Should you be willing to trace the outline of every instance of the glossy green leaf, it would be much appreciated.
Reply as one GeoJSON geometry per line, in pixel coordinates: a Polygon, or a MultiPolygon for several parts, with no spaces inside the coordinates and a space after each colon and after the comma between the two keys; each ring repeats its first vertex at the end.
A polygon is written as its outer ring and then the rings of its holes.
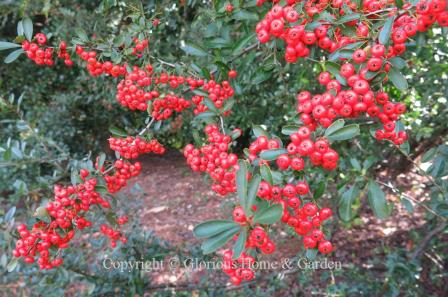
{"type": "Polygon", "coordinates": [[[239,168],[237,172],[236,173],[236,178],[237,194],[239,198],[240,203],[242,206],[246,205],[248,189],[247,174],[247,165],[246,161],[242,160],[238,161],[239,168]]]}
{"type": "Polygon", "coordinates": [[[239,226],[238,224],[233,221],[227,220],[211,220],[199,224],[194,227],[193,232],[194,236],[198,238],[206,238],[211,237],[220,233],[226,231],[235,227],[235,226],[239,226]]]}
{"type": "Polygon", "coordinates": [[[233,250],[233,259],[238,259],[244,250],[246,244],[248,232],[247,228],[243,228],[240,233],[239,232],[238,238],[234,245],[233,250]]]}
{"type": "Polygon", "coordinates": [[[242,228],[238,225],[216,235],[209,238],[202,243],[201,247],[204,254],[209,254],[214,252],[218,249],[225,245],[228,241],[232,239],[234,235],[238,233],[241,229],[242,228]]]}
{"type": "Polygon", "coordinates": [[[20,44],[8,42],[2,41],[0,41],[0,51],[3,50],[14,48],[20,48],[21,46],[20,44]]]}
{"type": "Polygon", "coordinates": [[[400,90],[405,90],[408,88],[408,84],[406,79],[401,72],[400,72],[395,68],[391,68],[389,72],[389,78],[396,88],[400,90]]]}
{"type": "Polygon", "coordinates": [[[289,152],[285,149],[281,148],[277,149],[274,149],[262,151],[260,154],[260,158],[267,161],[271,161],[276,160],[279,156],[283,154],[287,154],[289,152]]]}
{"type": "Polygon", "coordinates": [[[270,169],[268,165],[264,164],[263,163],[260,167],[260,171],[262,179],[267,182],[271,185],[273,185],[274,184],[272,174],[270,169]]]}
{"type": "Polygon", "coordinates": [[[113,136],[120,137],[127,137],[128,135],[125,131],[117,127],[113,126],[109,128],[109,132],[111,132],[113,136]]]}
{"type": "Polygon", "coordinates": [[[186,43],[185,45],[180,48],[186,53],[190,55],[195,56],[204,57],[208,55],[205,49],[195,44],[190,43],[186,43]]]}
{"type": "Polygon", "coordinates": [[[22,53],[24,53],[23,49],[18,49],[10,53],[5,57],[4,62],[5,64],[11,63],[17,59],[22,53]]]}
{"type": "Polygon", "coordinates": [[[254,203],[257,196],[258,191],[261,180],[261,176],[259,174],[255,174],[251,179],[248,186],[248,191],[247,196],[246,203],[244,207],[245,211],[246,214],[250,214],[252,210],[251,208],[254,203]]]}
{"type": "Polygon", "coordinates": [[[22,20],[23,31],[25,36],[28,40],[29,41],[31,41],[33,37],[33,24],[30,18],[28,17],[27,17],[22,20]]]}
{"type": "Polygon", "coordinates": [[[335,132],[345,126],[345,121],[343,119],[339,119],[335,121],[326,129],[324,135],[327,136],[335,132]]]}
{"type": "Polygon", "coordinates": [[[331,141],[338,141],[347,140],[355,137],[359,135],[360,133],[359,125],[357,124],[352,124],[341,128],[326,136],[331,141]]]}
{"type": "Polygon", "coordinates": [[[254,223],[265,224],[273,224],[281,219],[281,218],[283,214],[283,206],[280,204],[273,204],[273,205],[263,209],[256,211],[253,220],[254,223]]]}
{"type": "Polygon", "coordinates": [[[376,182],[371,180],[368,184],[368,200],[371,207],[376,217],[380,219],[384,219],[388,217],[390,212],[388,204],[383,191],[376,182]]]}
{"type": "Polygon", "coordinates": [[[300,127],[298,126],[292,125],[288,125],[283,127],[281,133],[282,131],[282,134],[286,135],[290,135],[296,132],[297,132],[300,127]]]}
{"type": "Polygon", "coordinates": [[[385,45],[388,43],[391,33],[393,25],[395,18],[395,16],[390,16],[386,21],[384,25],[379,34],[378,39],[381,44],[385,45]]]}
{"type": "Polygon", "coordinates": [[[354,217],[352,206],[356,199],[359,197],[360,191],[359,187],[355,184],[354,185],[347,189],[342,195],[339,201],[338,208],[338,212],[340,217],[342,221],[347,222],[351,221],[354,217]]]}

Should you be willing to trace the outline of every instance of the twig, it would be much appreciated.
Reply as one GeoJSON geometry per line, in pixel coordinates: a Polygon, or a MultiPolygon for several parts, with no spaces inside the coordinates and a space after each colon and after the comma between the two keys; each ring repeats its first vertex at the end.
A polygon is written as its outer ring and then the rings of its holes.
{"type": "Polygon", "coordinates": [[[410,258],[410,259],[415,260],[422,252],[431,239],[439,233],[443,231],[447,227],[447,223],[445,220],[443,223],[442,221],[439,225],[426,235],[411,255],[410,258]]]}

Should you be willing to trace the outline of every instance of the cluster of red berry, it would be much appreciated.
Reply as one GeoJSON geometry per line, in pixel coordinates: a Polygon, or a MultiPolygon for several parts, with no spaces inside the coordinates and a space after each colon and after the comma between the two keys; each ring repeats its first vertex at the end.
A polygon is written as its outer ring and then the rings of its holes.
{"type": "Polygon", "coordinates": [[[27,57],[33,61],[38,65],[45,65],[50,66],[54,65],[53,54],[54,51],[53,48],[44,47],[47,41],[46,35],[41,33],[37,33],[34,37],[35,42],[30,42],[25,39],[22,43],[22,48],[26,53],[27,57]]]}
{"type": "MultiPolygon", "coordinates": [[[[399,145],[404,143],[407,139],[407,134],[403,131],[396,132],[396,122],[401,114],[406,111],[406,106],[402,103],[393,103],[389,101],[389,97],[387,93],[380,91],[375,93],[370,86],[369,79],[365,77],[366,71],[361,70],[359,75],[355,73],[355,66],[350,63],[344,63],[341,68],[339,74],[346,79],[348,85],[346,90],[342,90],[342,86],[338,80],[332,79],[332,75],[328,72],[322,72],[319,76],[319,82],[326,87],[326,92],[312,96],[308,91],[302,91],[297,95],[298,105],[297,110],[301,115],[301,121],[313,131],[318,123],[324,127],[329,127],[337,117],[348,118],[354,118],[358,117],[364,113],[371,117],[378,118],[383,125],[383,130],[377,133],[379,139],[388,139],[399,145]]],[[[376,48],[385,49],[381,44],[372,48],[373,57],[368,60],[373,65],[381,64],[382,61],[380,57],[384,51],[373,49],[376,48]]],[[[363,70],[369,71],[369,67],[363,70]]]]}
{"type": "MultiPolygon", "coordinates": [[[[128,73],[124,79],[120,81],[117,87],[117,99],[120,104],[133,110],[138,110],[145,111],[148,107],[148,102],[159,97],[159,92],[154,89],[145,91],[144,87],[148,87],[154,85],[167,85],[173,89],[175,89],[186,83],[189,85],[190,89],[194,89],[203,85],[204,81],[201,79],[197,80],[191,77],[186,78],[182,76],[169,75],[166,73],[162,73],[158,76],[153,75],[153,70],[151,65],[147,65],[144,70],[136,66],[135,65],[132,72],[128,73]]],[[[165,119],[171,116],[173,110],[181,111],[189,106],[189,102],[172,94],[168,94],[168,95],[154,102],[154,109],[153,114],[159,119],[165,119]]]]}
{"type": "Polygon", "coordinates": [[[141,170],[141,162],[136,162],[133,164],[126,162],[122,160],[116,160],[114,164],[114,168],[115,170],[113,175],[108,175],[104,177],[105,181],[106,181],[108,190],[110,193],[114,193],[118,191],[127,185],[127,180],[140,174],[141,170]]]}
{"type": "Polygon", "coordinates": [[[197,171],[206,172],[210,175],[214,182],[212,186],[212,190],[221,195],[225,195],[236,191],[235,178],[235,172],[238,168],[237,163],[238,159],[237,155],[228,152],[231,141],[231,137],[220,133],[217,125],[206,125],[205,132],[207,135],[209,144],[197,149],[192,144],[188,144],[184,149],[184,155],[193,171],[197,171]]]}
{"type": "Polygon", "coordinates": [[[309,187],[306,181],[299,181],[296,185],[290,184],[286,184],[283,188],[278,186],[272,186],[265,181],[262,181],[259,186],[258,195],[261,199],[271,200],[275,203],[281,203],[283,206],[283,212],[282,221],[295,229],[296,233],[304,237],[304,244],[305,248],[313,248],[317,245],[310,245],[309,237],[316,239],[316,243],[322,240],[323,247],[318,249],[322,253],[329,253],[332,249],[332,245],[328,250],[328,241],[324,241],[323,232],[319,228],[325,220],[329,219],[332,215],[331,209],[325,208],[319,209],[316,204],[309,202],[304,205],[300,209],[301,203],[299,196],[306,196],[309,192],[309,187]],[[305,243],[305,238],[309,242],[305,243]],[[293,210],[291,215],[291,213],[289,209],[293,210]],[[315,235],[320,234],[320,236],[315,235]]]}
{"type": "MultiPolygon", "coordinates": [[[[287,1],[287,6],[275,5],[256,26],[256,34],[261,43],[267,43],[272,37],[284,40],[286,44],[285,55],[285,61],[292,63],[296,62],[298,58],[310,56],[310,47],[316,45],[322,49],[333,52],[342,47],[368,37],[371,33],[367,22],[377,18],[379,13],[387,11],[387,6],[394,3],[373,0],[363,2],[362,12],[366,14],[366,20],[351,20],[344,23],[345,26],[356,27],[356,38],[344,35],[343,31],[330,22],[321,19],[320,25],[313,29],[307,29],[307,25],[314,23],[314,16],[327,9],[331,10],[331,19],[336,20],[334,12],[337,8],[341,17],[347,13],[344,5],[354,12],[358,11],[356,2],[332,0],[307,1],[303,6],[304,13],[299,13],[294,5],[302,1],[287,1]]],[[[407,3],[403,6],[404,12],[399,11],[399,16],[394,20],[391,37],[394,44],[388,48],[388,56],[394,56],[402,54],[406,49],[405,42],[419,31],[425,31],[436,22],[443,27],[448,26],[448,14],[446,10],[446,0],[435,0],[433,1],[420,1],[416,6],[416,16],[412,15],[409,10],[411,4],[407,3]]],[[[394,6],[390,6],[389,16],[398,14],[398,9],[394,6]]],[[[256,4],[261,5],[266,1],[258,0],[256,4]]]]}
{"type": "Polygon", "coordinates": [[[122,235],[120,231],[116,230],[113,228],[105,224],[102,224],[100,227],[100,232],[104,235],[110,239],[110,246],[113,248],[115,248],[117,243],[116,243],[119,239],[122,243],[126,243],[127,241],[126,237],[122,235]]]}
{"type": "MultiPolygon", "coordinates": [[[[202,88],[202,90],[208,93],[208,97],[214,104],[217,109],[221,109],[224,105],[225,101],[234,95],[234,90],[228,81],[224,81],[220,84],[214,80],[210,80],[206,82],[202,88]]],[[[200,113],[208,110],[208,107],[204,105],[203,101],[204,97],[199,95],[194,95],[192,101],[196,106],[194,112],[196,115],[200,113]]],[[[234,71],[229,72],[229,77],[236,77],[236,72],[234,71]]],[[[230,114],[230,110],[223,113],[224,116],[228,116],[230,114]]]]}
{"type": "Polygon", "coordinates": [[[57,184],[54,188],[54,200],[47,203],[44,208],[40,208],[36,211],[36,215],[42,219],[34,225],[30,231],[23,223],[17,227],[20,237],[13,252],[14,257],[24,257],[26,263],[35,263],[35,256],[39,256],[38,262],[40,269],[50,269],[60,265],[63,261],[59,256],[59,250],[67,248],[70,241],[74,236],[76,228],[81,230],[92,225],[84,216],[89,210],[92,205],[100,205],[106,208],[110,207],[109,203],[101,197],[99,193],[94,190],[97,183],[97,178],[85,179],[89,174],[87,170],[83,170],[80,175],[84,182],[75,186],[71,186],[63,187],[57,184]],[[50,249],[56,248],[58,252],[54,256],[50,255],[50,249]]]}
{"type": "Polygon", "coordinates": [[[223,272],[227,274],[230,278],[231,283],[237,286],[243,281],[248,281],[252,280],[255,276],[252,266],[255,262],[255,258],[243,252],[235,261],[233,258],[233,250],[225,250],[223,253],[223,272]]]}
{"type": "Polygon", "coordinates": [[[132,49],[132,55],[136,55],[139,59],[142,55],[142,52],[148,47],[149,43],[148,39],[143,39],[141,42],[138,38],[134,38],[133,41],[135,45],[132,49]]]}
{"type": "Polygon", "coordinates": [[[155,139],[153,139],[147,142],[143,139],[139,137],[133,137],[129,136],[125,138],[115,138],[113,137],[109,138],[109,145],[111,149],[117,152],[122,156],[127,159],[133,159],[137,158],[140,154],[149,153],[163,154],[165,152],[165,148],[155,139]]]}
{"type": "Polygon", "coordinates": [[[87,52],[82,46],[78,45],[76,47],[76,54],[83,60],[87,62],[87,66],[86,67],[90,74],[95,77],[104,74],[108,74],[114,77],[123,76],[127,73],[126,65],[114,65],[111,61],[107,61],[103,63],[97,60],[97,52],[93,50],[87,52]]]}

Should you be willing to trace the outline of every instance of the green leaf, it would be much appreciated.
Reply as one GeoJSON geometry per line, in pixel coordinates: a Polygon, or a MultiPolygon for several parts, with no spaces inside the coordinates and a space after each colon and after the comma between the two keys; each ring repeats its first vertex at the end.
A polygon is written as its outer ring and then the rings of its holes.
{"type": "Polygon", "coordinates": [[[11,207],[5,215],[4,217],[4,221],[9,222],[11,221],[14,216],[14,215],[16,211],[16,206],[12,206],[14,207],[11,207]]]}
{"type": "Polygon", "coordinates": [[[405,207],[408,213],[413,213],[414,209],[414,207],[411,201],[407,198],[403,196],[400,199],[401,204],[405,207]]]}
{"type": "Polygon", "coordinates": [[[402,90],[400,91],[405,90],[408,88],[408,84],[406,78],[395,68],[391,68],[389,72],[389,78],[397,89],[402,90]]]}
{"type": "Polygon", "coordinates": [[[407,66],[407,62],[403,59],[399,57],[394,57],[390,59],[389,58],[389,62],[393,65],[394,68],[401,69],[405,68],[407,66]]]}
{"type": "Polygon", "coordinates": [[[332,133],[327,136],[330,141],[338,141],[347,140],[355,137],[359,135],[360,134],[359,125],[357,124],[351,124],[339,129],[332,133]]]}
{"type": "Polygon", "coordinates": [[[246,48],[247,44],[255,38],[256,34],[254,33],[253,33],[246,36],[237,41],[232,50],[232,55],[236,55],[240,53],[246,48]]]}
{"type": "Polygon", "coordinates": [[[262,151],[260,154],[260,158],[267,161],[271,161],[276,160],[279,156],[283,154],[287,154],[288,152],[287,150],[282,148],[277,148],[279,149],[274,149],[262,151]]]}
{"type": "Polygon", "coordinates": [[[298,131],[299,127],[299,126],[292,125],[288,125],[283,127],[281,133],[285,135],[290,135],[298,131]]]}
{"type": "Polygon", "coordinates": [[[378,39],[381,44],[386,45],[389,40],[391,32],[395,18],[395,16],[392,16],[388,18],[385,23],[379,34],[378,39]]]}
{"type": "Polygon", "coordinates": [[[194,118],[198,120],[203,120],[208,119],[212,117],[216,116],[218,115],[214,112],[210,111],[207,111],[203,112],[199,114],[194,118]]]}
{"type": "Polygon", "coordinates": [[[186,53],[190,55],[195,56],[204,57],[208,55],[205,49],[195,44],[191,43],[186,43],[181,49],[186,53]]]}
{"type": "Polygon", "coordinates": [[[347,222],[351,221],[354,217],[352,206],[357,197],[359,197],[360,191],[360,190],[356,184],[352,185],[348,190],[343,193],[340,200],[339,199],[338,212],[340,217],[342,221],[347,222]]]}
{"type": "Polygon", "coordinates": [[[282,217],[283,213],[283,208],[282,204],[275,204],[271,206],[264,209],[259,209],[261,210],[256,211],[253,219],[253,223],[266,224],[273,224],[278,221],[282,217]]]}
{"type": "Polygon", "coordinates": [[[351,158],[350,161],[351,165],[358,171],[361,171],[362,169],[360,162],[355,158],[351,158]]]}
{"type": "Polygon", "coordinates": [[[232,97],[232,99],[227,100],[221,110],[222,114],[223,113],[230,110],[233,106],[235,102],[235,101],[232,97]]]}
{"type": "Polygon", "coordinates": [[[343,127],[344,127],[345,123],[346,122],[342,119],[337,119],[339,120],[334,121],[326,130],[324,134],[326,137],[331,134],[335,132],[343,127]]]}
{"type": "Polygon", "coordinates": [[[259,69],[261,70],[257,71],[255,77],[253,78],[251,83],[254,85],[260,84],[261,83],[267,80],[271,77],[272,73],[271,71],[266,71],[259,69]]]}
{"type": "Polygon", "coordinates": [[[33,36],[33,24],[30,18],[28,17],[27,17],[22,20],[22,24],[25,37],[30,41],[32,40],[33,36]]]}
{"type": "Polygon", "coordinates": [[[240,20],[257,21],[258,19],[258,15],[255,13],[244,10],[239,10],[232,14],[233,19],[240,20]]]}
{"type": "Polygon", "coordinates": [[[274,184],[272,174],[270,168],[266,164],[262,164],[260,167],[260,172],[263,180],[265,180],[267,182],[271,185],[273,185],[274,184]]]}
{"type": "Polygon", "coordinates": [[[211,111],[217,113],[215,114],[219,113],[219,111],[216,107],[213,101],[212,101],[208,98],[204,98],[202,101],[203,104],[211,111]]]}
{"type": "Polygon", "coordinates": [[[8,64],[13,62],[14,61],[23,53],[24,53],[23,49],[18,49],[10,53],[5,57],[4,62],[4,63],[8,64]]]}
{"type": "Polygon", "coordinates": [[[233,259],[238,259],[243,251],[245,247],[247,239],[248,232],[247,228],[243,228],[240,233],[239,232],[238,238],[234,245],[233,250],[233,259]]]}
{"type": "Polygon", "coordinates": [[[226,231],[235,227],[235,226],[239,226],[238,224],[233,221],[227,220],[211,220],[199,224],[194,227],[193,232],[194,236],[198,238],[206,238],[211,237],[220,233],[226,231]]]}
{"type": "Polygon", "coordinates": [[[14,258],[8,263],[7,267],[7,271],[10,272],[14,271],[18,264],[18,258],[14,258]]]}
{"type": "Polygon", "coordinates": [[[344,24],[344,23],[359,19],[360,18],[360,14],[356,13],[351,13],[353,14],[347,14],[342,17],[335,22],[335,24],[344,24]]]}
{"type": "Polygon", "coordinates": [[[98,168],[102,168],[106,159],[106,157],[105,153],[101,152],[98,158],[98,168]]]}
{"type": "Polygon", "coordinates": [[[21,21],[19,21],[17,25],[17,35],[20,36],[24,35],[24,33],[23,22],[21,21]]]}
{"type": "Polygon", "coordinates": [[[259,174],[255,174],[257,175],[253,176],[249,183],[247,196],[246,203],[244,207],[245,211],[246,214],[250,214],[252,211],[251,207],[254,203],[257,196],[258,191],[261,180],[261,176],[259,174]]]}
{"type": "Polygon", "coordinates": [[[238,161],[239,168],[236,174],[236,180],[237,192],[241,206],[245,206],[246,205],[248,189],[247,174],[247,165],[246,161],[242,160],[238,161]]]}
{"type": "Polygon", "coordinates": [[[431,148],[431,149],[424,153],[423,157],[422,157],[421,161],[424,163],[428,162],[434,158],[437,153],[437,148],[431,148]]]}
{"type": "Polygon", "coordinates": [[[123,130],[117,127],[113,126],[109,128],[110,133],[111,132],[113,136],[118,137],[126,137],[128,136],[126,132],[123,130]]]}
{"type": "Polygon", "coordinates": [[[270,136],[267,131],[262,128],[261,126],[257,125],[253,125],[252,129],[255,136],[256,137],[264,136],[269,138],[270,136]]]}
{"type": "Polygon", "coordinates": [[[318,185],[315,191],[314,190],[313,198],[316,199],[320,198],[325,192],[326,187],[326,183],[325,180],[321,180],[318,185]]]}
{"type": "Polygon", "coordinates": [[[215,251],[224,245],[230,240],[234,237],[233,236],[241,230],[241,228],[239,225],[231,228],[214,236],[209,238],[205,241],[203,243],[201,246],[202,249],[204,254],[209,254],[215,251]]]}
{"type": "Polygon", "coordinates": [[[20,48],[21,46],[20,44],[3,41],[0,41],[0,50],[2,50],[14,48],[20,48]]]}
{"type": "Polygon", "coordinates": [[[78,36],[80,40],[84,42],[87,41],[88,41],[88,36],[85,30],[81,28],[76,28],[75,31],[76,35],[78,36]]]}
{"type": "Polygon", "coordinates": [[[341,76],[339,72],[340,70],[340,65],[336,64],[338,63],[331,62],[327,62],[326,61],[325,66],[327,70],[328,71],[335,76],[336,79],[343,85],[347,85],[347,83],[344,77],[341,76]]]}
{"type": "Polygon", "coordinates": [[[376,182],[371,180],[368,184],[368,200],[371,207],[376,217],[380,219],[384,219],[388,217],[390,212],[389,209],[385,195],[383,191],[376,182]]]}
{"type": "Polygon", "coordinates": [[[108,192],[108,190],[106,186],[102,185],[96,185],[94,188],[95,192],[99,193],[101,195],[106,195],[108,192]]]}
{"type": "Polygon", "coordinates": [[[316,258],[318,251],[318,249],[306,249],[305,256],[306,258],[310,260],[314,260],[316,258]]]}

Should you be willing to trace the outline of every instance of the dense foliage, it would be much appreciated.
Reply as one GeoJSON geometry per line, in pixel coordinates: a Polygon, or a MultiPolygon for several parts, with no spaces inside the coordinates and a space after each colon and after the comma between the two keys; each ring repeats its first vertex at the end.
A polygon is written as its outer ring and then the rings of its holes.
{"type": "MultiPolygon", "coordinates": [[[[147,1],[78,1],[2,3],[2,30],[0,48],[5,63],[1,64],[0,91],[1,106],[0,189],[5,210],[2,220],[4,254],[0,262],[10,273],[2,276],[11,283],[17,273],[31,277],[30,282],[53,286],[55,296],[62,294],[63,284],[74,280],[88,283],[88,293],[130,295],[144,292],[152,283],[137,272],[125,275],[106,273],[88,263],[109,245],[113,253],[134,259],[161,257],[172,248],[150,234],[135,234],[137,219],[127,228],[130,213],[122,189],[143,170],[141,162],[134,160],[143,154],[164,154],[167,148],[182,149],[190,169],[208,174],[211,189],[234,203],[233,214],[217,214],[217,219],[196,225],[193,234],[204,240],[200,251],[207,255],[220,249],[225,271],[233,285],[252,283],[256,273],[249,265],[276,251],[275,235],[283,228],[295,243],[302,241],[305,256],[314,259],[338,249],[338,242],[331,241],[337,221],[351,228],[365,203],[378,219],[387,219],[394,211],[394,204],[403,204],[410,212],[416,204],[425,209],[427,236],[420,234],[421,244],[406,256],[399,250],[387,257],[387,277],[393,281],[381,290],[370,284],[358,289],[349,279],[346,285],[329,287],[328,292],[371,295],[421,294],[425,289],[414,284],[422,251],[434,237],[445,231],[448,201],[446,131],[448,58],[446,38],[448,17],[445,1],[331,1],[147,1]],[[394,183],[395,177],[412,169],[425,180],[430,199],[424,202],[404,194],[394,183]],[[388,201],[385,191],[398,194],[398,201],[388,201]],[[400,265],[411,273],[396,270],[400,265]],[[89,249],[89,255],[82,256],[83,249],[89,249]]],[[[140,195],[138,185],[126,195],[140,195]]],[[[311,277],[304,272],[299,278],[308,282],[311,277]]],[[[436,241],[432,247],[437,251],[444,246],[436,241]]],[[[352,267],[355,282],[361,273],[352,267]]]]}

